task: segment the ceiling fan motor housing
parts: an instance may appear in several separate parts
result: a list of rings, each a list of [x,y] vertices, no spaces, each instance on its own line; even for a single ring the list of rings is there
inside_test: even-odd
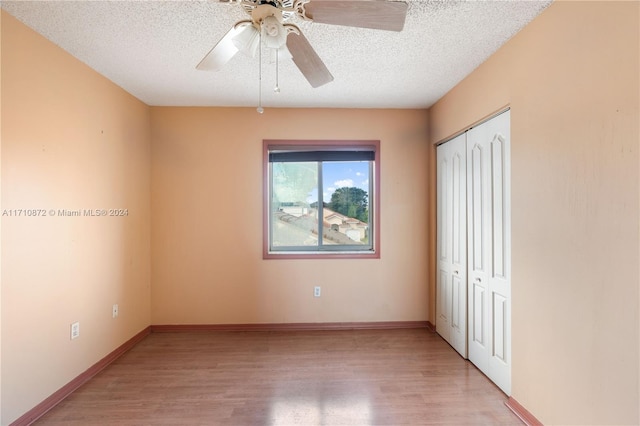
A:
[[[259,5],[270,5],[276,8],[278,8],[278,5],[276,1],[270,0],[260,0],[256,3]]]

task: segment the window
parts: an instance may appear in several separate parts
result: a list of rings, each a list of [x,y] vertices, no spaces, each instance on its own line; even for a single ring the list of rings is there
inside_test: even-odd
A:
[[[286,141],[264,140],[264,258],[380,258],[379,237],[379,141]]]

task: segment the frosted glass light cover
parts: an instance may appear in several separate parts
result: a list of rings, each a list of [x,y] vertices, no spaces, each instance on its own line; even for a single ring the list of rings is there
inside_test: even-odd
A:
[[[247,25],[232,39],[233,43],[238,49],[242,53],[251,57],[255,57],[260,41],[260,32],[252,25]]]

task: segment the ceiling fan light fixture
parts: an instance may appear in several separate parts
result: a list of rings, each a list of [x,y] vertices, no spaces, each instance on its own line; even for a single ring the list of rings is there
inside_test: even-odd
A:
[[[268,16],[261,21],[261,30],[263,42],[266,48],[278,49],[286,44],[288,31],[275,16]]]
[[[243,28],[242,28],[238,34],[234,36],[232,40],[237,49],[244,54],[254,58],[260,43],[260,31],[253,25],[247,25]]]

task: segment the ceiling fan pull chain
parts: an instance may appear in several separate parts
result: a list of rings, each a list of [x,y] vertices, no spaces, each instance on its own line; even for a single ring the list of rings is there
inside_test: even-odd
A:
[[[274,92],[276,93],[280,93],[279,82],[279,50],[275,50],[275,54],[276,58],[275,57],[276,73],[276,83],[274,88]]]
[[[264,108],[262,106],[262,89],[261,91],[262,85],[262,35],[260,31],[260,40],[258,50],[259,48],[259,100],[257,110],[258,113],[261,114],[264,112]]]

